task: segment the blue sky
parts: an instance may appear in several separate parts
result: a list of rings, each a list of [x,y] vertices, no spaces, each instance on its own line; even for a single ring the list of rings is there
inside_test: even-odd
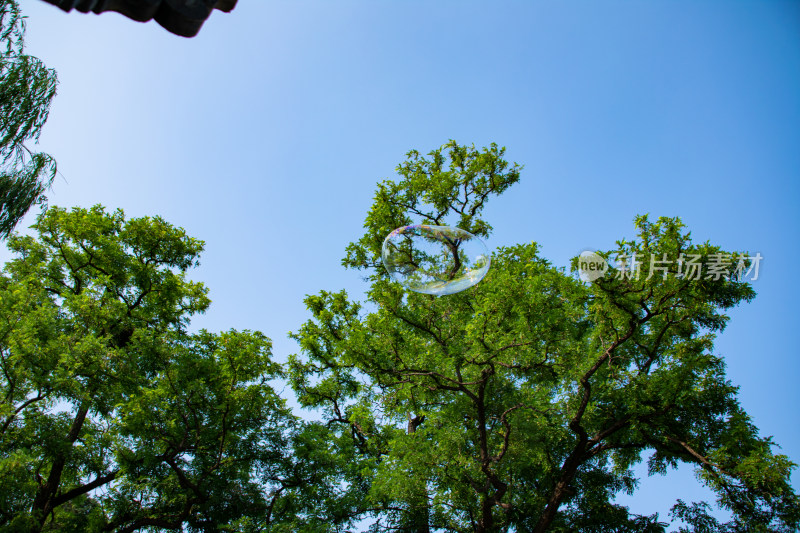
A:
[[[201,266],[191,275],[211,287],[212,308],[193,324],[213,330],[256,328],[271,337],[279,361],[298,349],[286,336],[307,318],[303,295],[344,288],[356,296],[365,288],[358,274],[340,267],[346,244],[358,238],[377,181],[391,177],[409,148],[426,152],[452,139],[479,147],[494,142],[507,147],[507,159],[524,165],[521,182],[490,204],[484,213],[495,229],[489,248],[536,240],[544,256],[560,266],[585,249],[611,249],[617,239],[634,236],[632,219],[639,213],[682,217],[696,240],[763,255],[755,302],[730,312],[732,320],[715,347],[726,359],[730,380],[740,386],[740,400],[764,435],[772,435],[791,459],[800,463],[800,431],[796,316],[800,257],[800,6],[797,2],[715,1],[485,2],[444,0],[438,2],[371,0],[242,0],[231,14],[214,13],[195,39],[175,37],[153,23],[139,24],[112,13],[100,15],[67,14],[39,0],[26,0],[22,8],[28,16],[27,51],[57,70],[61,84],[39,146],[57,159],[60,173],[49,196],[52,205],[122,207],[128,216],[159,215],[207,242]],[[701,499],[705,493],[687,468],[667,477],[644,478],[637,497],[621,499],[635,512],[665,514],[676,498]]]

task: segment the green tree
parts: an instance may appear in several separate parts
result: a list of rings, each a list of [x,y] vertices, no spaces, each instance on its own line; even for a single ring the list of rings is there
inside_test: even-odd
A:
[[[16,0],[0,0],[0,238],[5,238],[33,205],[40,204],[46,200],[44,192],[51,184],[56,172],[55,161],[47,154],[33,152],[24,144],[29,141],[37,141],[48,114],[51,101],[55,95],[57,82],[55,72],[47,68],[36,58],[23,53],[25,23]]]
[[[331,457],[317,453],[321,436],[319,424],[302,425],[268,383],[283,376],[280,366],[271,360],[270,341],[259,332],[187,333],[188,318],[208,308],[207,288],[186,278],[186,271],[195,265],[204,244],[157,217],[125,220],[122,212],[107,213],[99,206],[92,209],[48,209],[37,218],[34,236],[11,235],[7,246],[15,254],[0,276],[0,527],[5,531],[134,531],[143,529],[205,531],[297,531],[336,520],[322,504],[336,499],[336,487],[325,483],[324,472],[339,470]]]
[[[774,453],[772,440],[761,437],[736,400],[737,389],[725,377],[723,358],[712,353],[714,337],[729,320],[723,311],[755,296],[750,284],[726,278],[695,280],[679,276],[673,261],[668,277],[628,276],[616,269],[593,283],[584,283],[539,257],[535,243],[497,249],[487,278],[467,291],[442,297],[406,292],[388,277],[380,258],[381,241],[394,228],[412,223],[456,225],[476,235],[487,237],[492,228],[480,215],[487,200],[518,181],[520,166],[508,164],[496,144],[480,150],[451,142],[424,157],[414,150],[398,168],[400,180],[380,183],[361,238],[347,248],[344,266],[366,270],[370,282],[368,310],[342,292],[322,292],[305,300],[313,316],[295,335],[302,353],[290,359],[289,376],[302,405],[320,409],[331,441],[348,454],[347,466],[337,473],[353,501],[362,502],[348,512],[376,518],[372,531],[582,531],[666,531],[658,516],[638,516],[612,501],[617,492],[633,493],[637,484],[631,467],[646,459],[650,472],[665,472],[682,461],[696,466],[700,480],[716,492],[718,505],[732,512],[732,522],[722,525],[707,514],[707,504],[677,502],[672,513],[698,531],[794,531],[800,519],[800,503],[788,481],[794,463]],[[669,257],[697,254],[703,263],[723,251],[709,243],[694,244],[678,219],[638,217],[635,241],[619,241],[608,256]]]

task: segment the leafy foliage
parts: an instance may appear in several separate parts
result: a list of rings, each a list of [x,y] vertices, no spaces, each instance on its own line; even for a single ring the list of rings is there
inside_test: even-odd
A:
[[[33,227],[38,237],[12,235],[7,244],[16,255],[0,278],[0,487],[0,528],[17,531],[134,531],[144,529],[207,531],[293,531],[298,520],[326,522],[325,510],[309,509],[307,491],[325,489],[315,481],[326,470],[315,455],[318,427],[301,425],[269,383],[283,376],[282,368],[271,360],[270,341],[259,332],[186,333],[189,317],[208,308],[207,288],[186,279],[186,271],[195,265],[204,244],[157,217],[126,220],[122,212],[107,213],[100,206],[92,209],[47,209]]]
[[[750,285],[727,278],[690,280],[673,269],[667,277],[627,277],[617,270],[587,286],[540,257],[535,243],[497,249],[487,278],[468,291],[443,297],[404,292],[389,280],[379,256],[382,238],[395,227],[413,223],[457,225],[477,235],[488,236],[492,227],[479,215],[487,200],[519,180],[519,166],[508,166],[496,145],[480,151],[451,142],[423,157],[413,150],[399,167],[400,181],[380,183],[360,240],[348,246],[343,265],[369,271],[371,313],[343,293],[322,292],[305,300],[313,316],[295,335],[303,353],[290,359],[289,376],[302,405],[318,409],[340,445],[350,444],[353,466],[341,473],[354,499],[363,501],[360,512],[377,517],[373,531],[666,531],[658,516],[637,516],[613,502],[614,494],[636,490],[631,468],[646,456],[651,472],[663,472],[683,461],[696,465],[701,481],[718,493],[718,505],[733,512],[734,523],[722,526],[737,531],[793,531],[800,520],[800,502],[788,482],[793,465],[785,456],[773,454],[771,439],[761,438],[737,402],[736,389],[725,377],[723,359],[712,353],[714,335],[728,322],[724,310],[755,297]],[[723,251],[709,244],[694,245],[678,219],[638,217],[636,241],[620,241],[604,255],[655,257],[699,254],[704,260]],[[674,513],[703,532],[703,509],[678,503]]]
[[[50,103],[55,95],[57,82],[55,71],[46,68],[37,58],[23,54],[24,21],[16,0],[0,0],[0,237],[7,237],[19,221],[32,206],[45,202],[44,192],[51,184],[56,172],[55,161],[47,154],[33,152],[24,144],[28,141],[37,141],[42,127],[48,116]]]
[[[302,351],[282,366],[272,361],[270,340],[257,331],[188,332],[189,318],[209,307],[206,287],[187,278],[204,245],[158,217],[126,219],[121,211],[51,208],[39,215],[31,236],[11,235],[7,244],[14,255],[0,277],[0,528],[11,531],[350,531],[360,520],[371,520],[371,531],[535,532],[552,531],[667,531],[658,515],[640,516],[613,502],[616,494],[637,490],[632,467],[646,460],[651,473],[665,473],[681,462],[690,463],[732,517],[726,524],[710,515],[708,502],[676,502],[671,516],[684,522],[681,532],[734,531],[790,532],[800,524],[800,503],[788,480],[795,465],[759,433],[736,400],[737,389],[725,377],[724,360],[713,352],[714,337],[728,323],[725,310],[755,297],[749,284],[726,277],[690,279],[673,268],[664,276],[627,276],[615,269],[588,285],[540,257],[535,243],[497,249],[485,280],[466,291],[442,297],[405,292],[387,276],[378,256],[384,232],[412,222],[454,225],[487,238],[492,228],[480,215],[486,201],[519,180],[519,166],[506,164],[497,145],[481,151],[451,142],[425,157],[410,151],[398,183],[381,182],[360,240],[348,246],[345,266],[366,270],[371,282],[367,307],[341,292],[322,291],[305,299],[312,316],[294,335]],[[704,260],[724,252],[710,243],[694,244],[678,219],[638,217],[638,237],[601,254],[646,258],[695,254]],[[318,410],[319,420],[303,421],[293,414],[272,384],[287,379],[302,406]]]

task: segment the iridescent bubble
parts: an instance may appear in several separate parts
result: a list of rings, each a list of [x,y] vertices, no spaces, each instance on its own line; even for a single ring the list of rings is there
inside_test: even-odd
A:
[[[390,276],[411,291],[439,296],[460,292],[480,282],[486,274],[490,266],[490,256],[486,245],[476,236],[460,228],[447,226],[419,225],[411,225],[395,229],[385,239],[382,248],[382,260]]]

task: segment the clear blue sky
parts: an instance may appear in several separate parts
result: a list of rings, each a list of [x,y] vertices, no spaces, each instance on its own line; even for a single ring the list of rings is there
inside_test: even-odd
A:
[[[639,213],[682,217],[697,241],[709,240],[726,248],[763,254],[756,301],[735,311],[715,350],[726,357],[730,379],[740,387],[740,399],[764,435],[772,435],[791,459],[800,463],[800,404],[797,313],[800,250],[800,3],[783,1],[624,1],[570,2],[241,0],[231,15],[215,12],[195,39],[176,38],[153,23],[139,24],[112,13],[99,15],[66,14],[40,0],[25,0],[28,51],[59,72],[60,88],[40,148],[56,157],[61,174],[49,195],[52,205],[122,207],[129,216],[160,215],[207,243],[201,266],[192,275],[211,287],[212,309],[193,324],[213,330],[256,328],[271,336],[278,360],[298,349],[285,335],[308,318],[302,302],[305,294],[345,288],[356,296],[365,288],[358,275],[339,266],[347,243],[358,238],[377,181],[391,176],[409,148],[427,152],[450,139],[482,146],[494,141],[507,148],[507,158],[525,166],[520,183],[489,205],[485,213],[495,229],[489,248],[537,240],[544,256],[560,266],[585,249],[608,249],[621,237],[634,237],[632,219]],[[638,513],[666,512],[677,497],[697,500],[705,495],[687,468],[669,477],[643,478],[640,496],[622,500]]]

